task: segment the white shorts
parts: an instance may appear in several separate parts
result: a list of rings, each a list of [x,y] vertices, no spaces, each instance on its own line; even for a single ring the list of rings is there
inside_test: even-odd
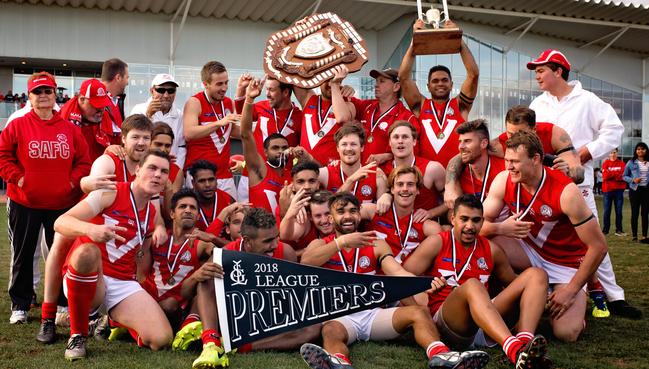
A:
[[[548,275],[549,284],[566,284],[571,281],[578,269],[570,267],[556,264],[546,260],[532,247],[522,240],[518,239],[519,243],[526,254],[532,266],[545,270]]]
[[[383,341],[393,339],[401,335],[393,329],[392,318],[397,308],[375,308],[368,310],[362,311],[332,320],[343,325],[347,331],[348,337],[347,345],[359,340],[364,341],[372,340],[373,341]]]
[[[105,294],[103,304],[94,311],[100,311],[101,306],[106,308],[104,309],[108,312],[119,303],[128,297],[136,293],[144,290],[138,282],[133,280],[120,280],[107,276],[103,276],[103,280],[105,288]],[[65,281],[67,274],[64,277],[63,286],[64,296],[68,297],[67,285]]]

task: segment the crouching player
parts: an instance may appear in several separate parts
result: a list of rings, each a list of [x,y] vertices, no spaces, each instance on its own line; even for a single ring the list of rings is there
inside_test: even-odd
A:
[[[396,338],[412,327],[417,343],[426,350],[429,368],[482,368],[487,364],[488,355],[482,351],[451,352],[440,340],[439,334],[425,306],[410,305],[393,308],[376,308],[355,313],[331,320],[323,324],[322,330],[323,348],[312,344],[304,344],[300,351],[307,364],[314,369],[353,369],[350,362],[348,345],[358,340],[382,341]],[[338,192],[329,199],[329,206],[333,220],[335,232],[323,239],[314,240],[302,255],[301,263],[352,273],[375,274],[381,269],[386,275],[413,276],[396,262],[387,243],[377,238],[375,231],[357,232],[361,220],[360,201],[349,192]],[[432,284],[433,289],[443,288],[443,279],[436,278]],[[415,295],[415,301],[425,304],[426,294]]]
[[[472,343],[479,328],[503,347],[504,352],[517,369],[543,367],[548,364],[548,359],[544,356],[546,340],[541,336],[534,333],[544,309],[548,286],[546,273],[540,268],[529,268],[516,277],[505,254],[499,246],[478,235],[483,223],[483,210],[481,200],[473,195],[465,194],[456,199],[451,220],[453,228],[423,241],[403,265],[405,269],[417,275],[425,274],[446,279],[445,288],[429,294],[428,305],[436,326],[445,342],[454,348],[468,347]],[[487,290],[487,284],[491,277],[496,278],[505,288],[492,301]],[[517,336],[511,333],[504,319],[516,324],[518,331]]]
[[[83,359],[86,355],[86,338],[88,334],[88,317],[91,310],[103,304],[113,320],[132,329],[137,335],[139,344],[158,350],[168,345],[172,337],[172,331],[163,311],[158,304],[138,283],[136,275],[142,276],[140,265],[150,250],[150,236],[153,231],[155,210],[151,198],[159,194],[168,179],[170,161],[168,155],[159,151],[150,151],[143,157],[136,169],[136,177],[132,183],[118,183],[115,191],[95,191],[55,221],[56,232],[76,240],[67,256],[64,268],[64,289],[69,301],[71,334],[64,356],[69,360]]]
[[[144,261],[144,265],[148,266],[147,278],[143,284],[144,288],[158,303],[173,326],[177,327],[183,317],[183,311],[190,310],[182,326],[199,320],[195,306],[185,299],[181,295],[181,285],[194,271],[200,267],[200,259],[211,253],[214,244],[203,239],[196,238],[196,236],[205,233],[198,231],[195,227],[198,216],[198,202],[196,194],[192,190],[184,188],[175,193],[171,199],[171,208],[170,215],[173,226],[168,242],[152,250],[150,259]]]
[[[213,368],[219,366],[227,366],[229,361],[221,345],[220,334],[218,330],[218,319],[213,279],[223,277],[222,267],[208,260],[183,284],[183,296],[192,295],[195,290],[198,310],[202,321],[202,332],[203,350],[201,354],[193,363],[193,368]],[[295,251],[288,245],[278,242],[279,233],[275,217],[264,209],[258,208],[250,208],[245,213],[241,226],[241,237],[226,245],[224,249],[234,251],[245,252],[273,257],[295,262],[296,258]],[[239,353],[260,350],[293,350],[302,344],[316,339],[320,333],[320,325],[316,324],[308,327],[259,340],[238,349]]]

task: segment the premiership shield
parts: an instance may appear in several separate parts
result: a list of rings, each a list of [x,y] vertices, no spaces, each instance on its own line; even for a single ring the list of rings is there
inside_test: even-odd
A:
[[[382,306],[429,289],[433,277],[403,277],[357,274],[304,265],[250,253],[224,250],[215,248],[213,258],[214,262],[223,266],[224,278],[214,280],[220,330],[225,351],[229,352],[234,348],[267,337],[294,330],[356,312]]]
[[[368,51],[364,41],[349,22],[343,20],[334,13],[324,13],[312,15],[286,29],[272,34],[267,41],[264,51],[263,60],[264,69],[266,74],[282,82],[308,89],[316,87],[333,77],[331,69],[340,64],[345,64],[351,73],[357,71],[368,61]]]

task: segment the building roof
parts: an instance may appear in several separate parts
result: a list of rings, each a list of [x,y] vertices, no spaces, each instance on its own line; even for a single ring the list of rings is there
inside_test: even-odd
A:
[[[646,41],[649,37],[649,0],[540,0],[535,2],[515,0],[448,0],[452,19],[497,27],[506,32],[519,27],[516,32],[522,32],[527,25],[526,21],[537,19],[527,31],[533,34],[573,41],[585,45],[591,43],[596,46],[604,47],[615,38],[610,47],[630,52],[643,57],[649,56],[649,45]],[[192,17],[209,17],[281,23],[291,23],[316,9],[320,12],[332,11],[351,22],[359,29],[381,30],[403,16],[413,16],[416,12],[416,0],[127,0],[0,0],[1,2],[70,7],[82,7],[93,9],[163,14],[173,17],[184,14],[185,4],[189,1],[188,15]],[[429,8],[431,3],[441,6],[441,1],[434,0],[424,6]]]

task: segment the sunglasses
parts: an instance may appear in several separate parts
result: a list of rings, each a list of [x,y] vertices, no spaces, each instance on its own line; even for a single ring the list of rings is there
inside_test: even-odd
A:
[[[47,95],[50,95],[54,93],[54,90],[50,88],[37,88],[33,90],[32,89],[31,93],[36,95],[40,95],[44,93]]]
[[[172,87],[168,88],[161,87],[157,87],[154,89],[157,93],[161,94],[168,93],[169,95],[177,93],[176,92],[176,88]]]

